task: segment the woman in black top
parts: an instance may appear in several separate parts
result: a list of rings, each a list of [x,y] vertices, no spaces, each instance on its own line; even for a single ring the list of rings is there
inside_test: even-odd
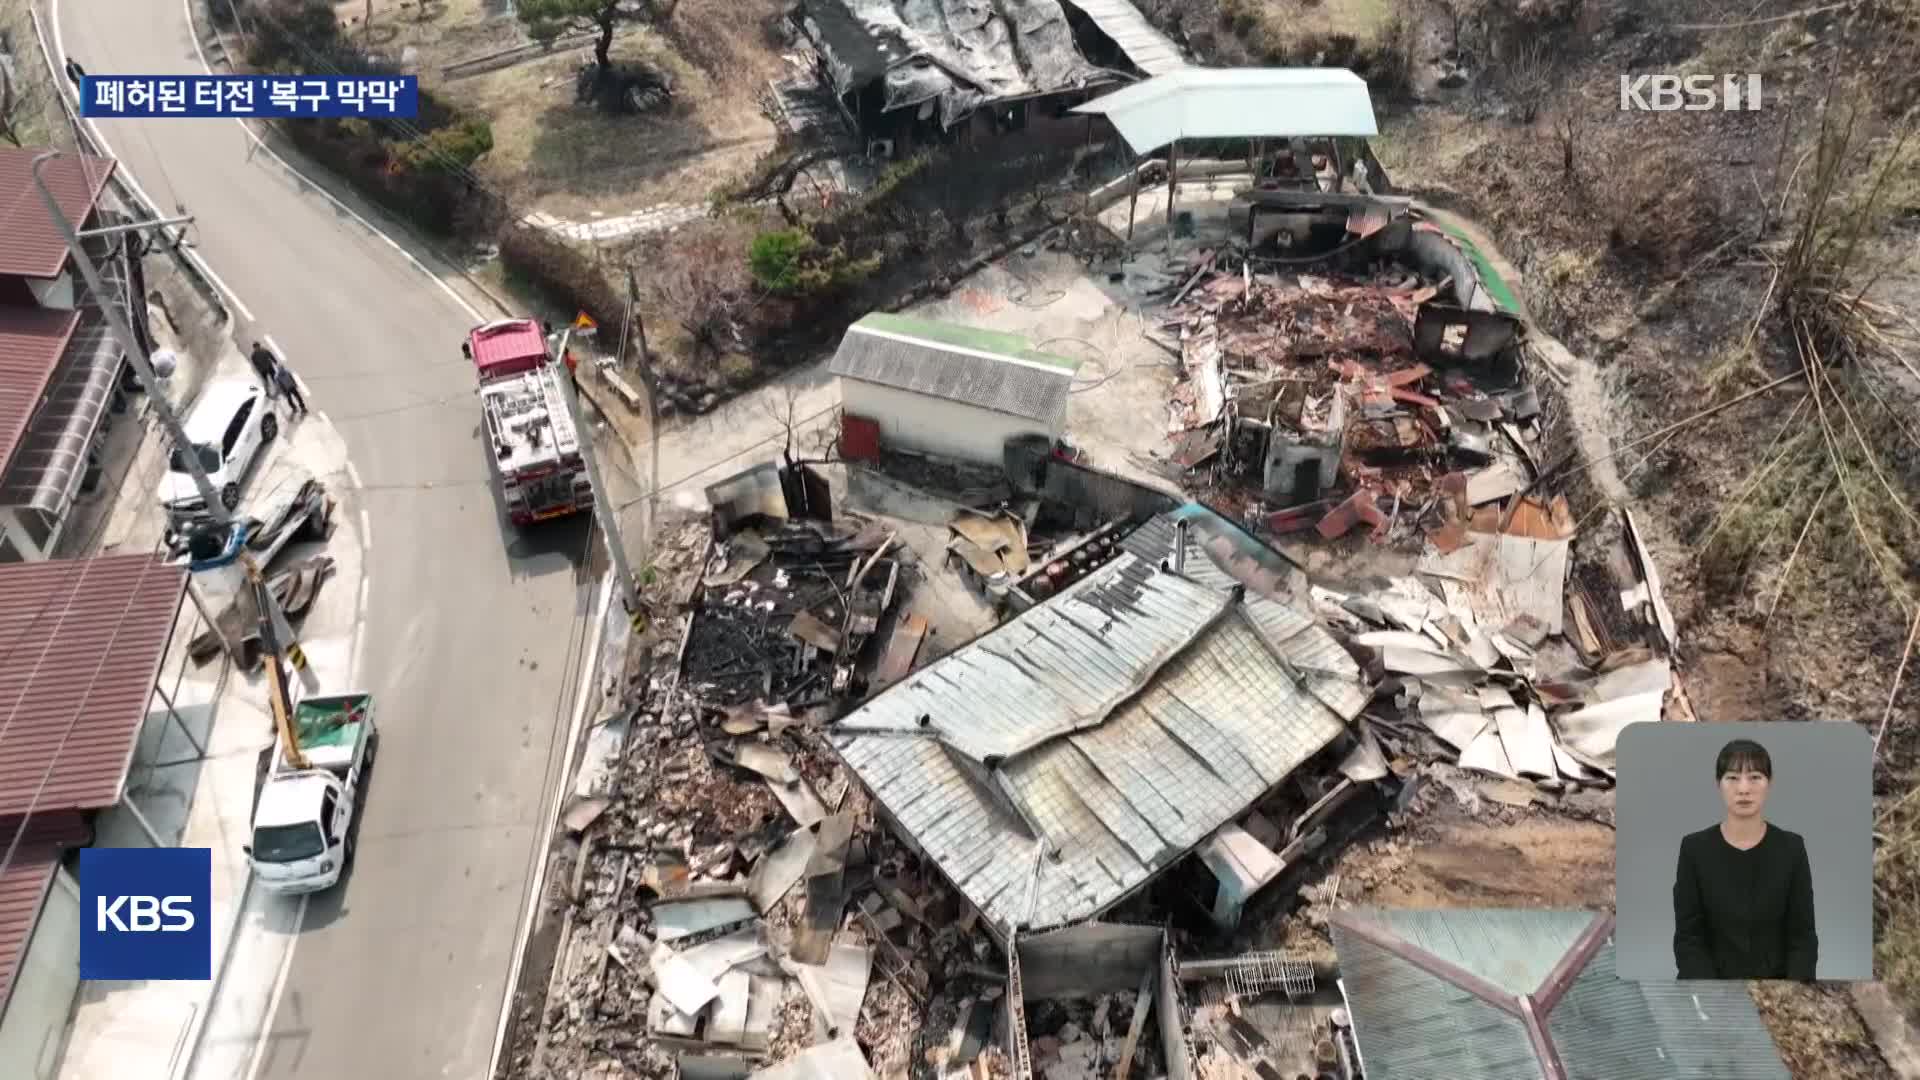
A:
[[[1673,892],[1675,919],[1674,950],[1679,979],[1785,979],[1811,981],[1815,978],[1817,939],[1809,858],[1801,836],[1768,823],[1763,816],[1772,776],[1770,755],[1759,743],[1740,738],[1724,746],[1715,762],[1719,788],[1728,813],[1720,824],[1683,837]]]

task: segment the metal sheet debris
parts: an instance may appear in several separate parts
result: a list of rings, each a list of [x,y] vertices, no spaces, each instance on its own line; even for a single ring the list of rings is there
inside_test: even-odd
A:
[[[819,965],[796,963],[792,965],[796,977],[814,1007],[815,1027],[823,1041],[851,1032],[858,1019],[866,995],[872,967],[872,950],[865,946],[836,942],[832,944],[826,963]]]
[[[1569,557],[1568,542],[1539,540],[1526,537],[1470,533],[1467,544],[1448,555],[1430,549],[1419,565],[1420,571],[1442,579],[1442,587],[1451,604],[1457,593],[1482,625],[1498,627],[1522,616],[1530,617],[1552,634],[1561,632],[1564,605],[1563,592]]]
[[[683,957],[664,944],[657,944],[649,958],[657,988],[673,1009],[689,1017],[695,1016],[710,1002],[718,996],[719,990],[713,979],[703,974]]]
[[[817,842],[815,834],[803,826],[792,832],[779,846],[762,858],[753,871],[748,884],[748,894],[756,909],[765,915],[797,884],[811,859]]]
[[[756,912],[753,904],[746,897],[721,897],[690,900],[657,901],[652,909],[658,938],[662,941],[672,941],[754,919]]]

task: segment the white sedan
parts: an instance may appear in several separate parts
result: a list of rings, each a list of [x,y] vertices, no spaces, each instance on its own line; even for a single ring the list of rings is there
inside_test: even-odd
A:
[[[278,420],[262,387],[248,380],[220,380],[207,386],[182,423],[193,453],[228,510],[238,507],[242,485],[257,457],[278,432]],[[175,517],[192,517],[207,511],[185,458],[185,448],[177,446],[171,451],[166,475],[161,482],[158,496],[162,507]]]

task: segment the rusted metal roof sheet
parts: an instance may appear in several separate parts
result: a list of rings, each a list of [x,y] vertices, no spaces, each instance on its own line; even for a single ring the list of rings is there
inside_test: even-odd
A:
[[[187,569],[167,566],[149,554],[0,565],[0,748],[0,816],[57,810],[103,808],[116,802],[185,590]]]
[[[906,678],[840,722],[834,745],[908,835],[995,925],[1035,932],[1096,915],[1176,861],[1343,732],[1346,718],[1308,684],[1321,675],[1290,670],[1284,656],[1321,657],[1323,645],[1341,653],[1326,630],[1306,618],[1291,620],[1280,602],[1250,595],[1236,602],[1226,589],[1160,570],[1156,562],[1129,552],[1017,619]],[[1195,553],[1189,567],[1207,565],[1207,556]]]
[[[21,442],[55,370],[81,318],[81,312],[14,306],[0,306],[0,473],[4,472]]]
[[[37,189],[32,172],[33,161],[45,148],[0,147],[0,214],[0,275],[46,279],[58,276],[69,258],[69,248],[49,215]],[[64,154],[44,166],[40,172],[67,220],[79,228],[92,211],[117,164],[113,159],[71,154]]]
[[[5,1005],[63,849],[85,843],[89,838],[89,828],[78,813],[65,811],[53,814],[37,814],[27,821],[12,860],[0,874],[0,1012],[4,1012]],[[21,829],[21,818],[0,823],[0,857],[10,848]]]

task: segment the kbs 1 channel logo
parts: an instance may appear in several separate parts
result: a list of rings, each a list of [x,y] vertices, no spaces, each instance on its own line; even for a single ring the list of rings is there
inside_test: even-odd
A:
[[[206,980],[211,978],[211,850],[206,848],[120,849],[86,848],[78,852],[82,919],[80,946],[80,977],[84,980]]]

